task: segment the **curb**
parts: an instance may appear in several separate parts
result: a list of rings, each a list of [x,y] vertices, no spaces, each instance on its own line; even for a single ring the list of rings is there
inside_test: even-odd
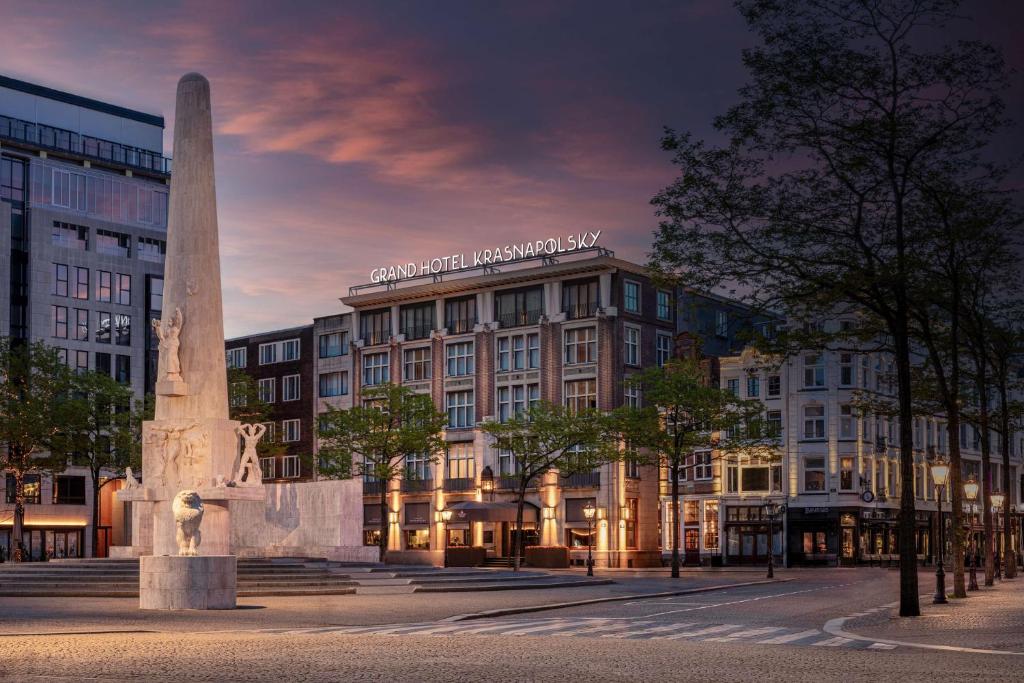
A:
[[[493,591],[528,590],[591,586],[614,584],[614,580],[607,579],[564,581],[556,583],[522,583],[500,584],[468,585],[445,586],[441,585],[416,585],[414,593],[435,593]]]
[[[457,615],[439,620],[443,622],[455,622],[559,609],[571,607],[610,602],[676,596],[716,591],[740,587],[788,582],[794,579],[785,578],[728,584],[654,593],[644,593],[619,596],[613,596],[568,602],[510,608],[504,608],[480,612]]]

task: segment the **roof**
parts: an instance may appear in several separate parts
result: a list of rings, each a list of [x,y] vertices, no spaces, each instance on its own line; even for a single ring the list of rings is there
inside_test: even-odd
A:
[[[254,333],[231,338],[225,340],[226,345],[240,342],[251,343],[255,340],[268,337],[274,337],[291,333],[300,333],[314,329],[312,323],[293,327]]]
[[[594,258],[572,261],[550,263],[533,267],[466,277],[452,277],[458,273],[449,274],[450,279],[441,279],[423,284],[353,295],[341,298],[342,303],[356,308],[360,307],[384,305],[414,299],[430,298],[497,287],[522,285],[543,280],[610,271],[624,271],[643,276],[651,275],[646,267],[611,256],[599,256]]]
[[[0,75],[0,87],[6,88],[84,108],[159,127],[164,129],[165,123],[162,116],[142,112],[62,91]]]

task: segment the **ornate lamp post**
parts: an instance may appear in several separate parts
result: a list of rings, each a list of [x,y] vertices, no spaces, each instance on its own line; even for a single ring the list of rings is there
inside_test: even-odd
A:
[[[584,515],[588,523],[588,543],[587,576],[593,576],[593,557],[592,553],[593,545],[594,520],[597,510],[593,503],[589,501],[583,509]]]
[[[767,543],[768,560],[767,561],[767,578],[774,578],[774,559],[773,544],[775,519],[781,512],[783,505],[775,501],[766,500],[763,504],[764,511],[769,520],[769,525]]]
[[[1000,552],[1000,546],[1003,536],[999,531],[1000,525],[1000,516],[1005,498],[1002,493],[992,493],[990,498],[995,516],[995,534],[996,540],[995,547],[996,549],[994,562],[995,578],[1001,580],[1002,576],[1001,571],[1001,559],[1006,551]]]
[[[493,471],[490,466],[485,466],[481,473],[481,492],[488,495],[488,500],[493,502],[494,484],[494,476]]]
[[[443,541],[444,563],[444,567],[448,568],[448,524],[452,517],[453,513],[452,509],[446,509],[441,510],[440,514],[443,525]]]
[[[969,527],[971,538],[970,550],[969,579],[968,591],[975,591],[979,590],[976,573],[976,563],[975,559],[976,553],[976,541],[973,529],[973,518],[975,506],[979,491],[979,485],[973,477],[964,484],[964,492],[970,506]]]
[[[937,520],[938,530],[938,544],[936,578],[936,590],[933,600],[933,604],[946,604],[945,573],[943,564],[944,542],[944,524],[942,506],[942,495],[949,473],[949,465],[943,460],[937,460],[931,464],[931,472],[935,487],[938,510]]]

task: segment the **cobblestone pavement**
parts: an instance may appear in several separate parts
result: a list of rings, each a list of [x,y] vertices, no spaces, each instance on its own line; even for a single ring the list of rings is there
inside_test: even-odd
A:
[[[456,595],[340,596],[335,602],[318,597],[260,601],[262,608],[220,613],[197,612],[140,614],[128,600],[86,605],[26,605],[30,600],[8,601],[0,611],[0,646],[0,680],[25,681],[101,680],[162,681],[324,680],[393,681],[561,680],[632,681],[651,677],[663,680],[876,681],[883,676],[909,681],[977,680],[981,671],[985,681],[1020,681],[1024,659],[1013,656],[923,649],[886,642],[893,629],[903,629],[901,636],[958,638],[973,628],[994,632],[987,644],[1002,643],[1000,649],[1024,650],[1024,611],[1020,610],[1024,579],[948,608],[955,616],[893,621],[883,607],[895,598],[898,574],[880,569],[779,572],[788,582],[723,588],[715,591],[669,597],[630,599],[501,617],[458,619],[460,615],[500,606],[596,597],[595,592],[611,597],[610,587],[540,591],[535,595]],[[664,579],[635,579],[615,585],[616,596],[664,589]],[[829,622],[856,613],[862,616],[843,624],[857,637],[836,636],[825,629]],[[68,631],[95,630],[99,633],[34,636],[59,623]],[[960,624],[942,630],[941,637],[931,631],[931,624]],[[703,585],[723,582],[718,574]],[[44,607],[41,621],[32,616]]]

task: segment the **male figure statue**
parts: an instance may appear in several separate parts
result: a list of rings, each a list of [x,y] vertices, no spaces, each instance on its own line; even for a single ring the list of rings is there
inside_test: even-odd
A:
[[[179,336],[183,323],[183,318],[180,308],[176,308],[173,317],[166,324],[162,320],[152,319],[151,324],[159,340],[160,357],[164,362],[165,375],[164,380],[182,382],[179,354]]]
[[[257,486],[262,482],[262,473],[259,463],[257,452],[257,444],[266,431],[266,426],[262,424],[242,424],[237,429],[237,433],[243,438],[244,446],[238,472],[234,480],[240,485]]]

